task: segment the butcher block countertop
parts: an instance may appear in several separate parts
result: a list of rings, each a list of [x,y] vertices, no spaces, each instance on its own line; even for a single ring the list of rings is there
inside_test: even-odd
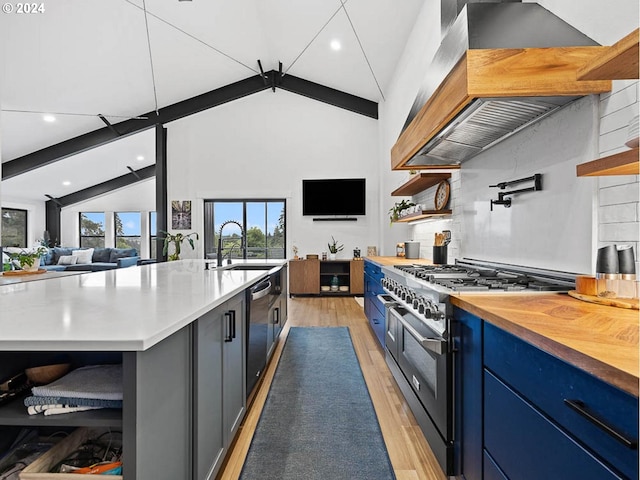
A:
[[[583,302],[564,294],[509,294],[503,295],[459,294],[451,297],[453,304],[571,364],[637,397],[639,393],[639,316],[638,311]]]
[[[432,260],[423,258],[417,259],[408,259],[404,257],[388,256],[374,256],[370,257],[365,257],[365,259],[376,263],[381,266],[390,266],[404,264],[433,264]]]

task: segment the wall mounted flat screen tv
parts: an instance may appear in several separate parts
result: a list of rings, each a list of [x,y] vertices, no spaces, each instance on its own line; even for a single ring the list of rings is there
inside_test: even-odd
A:
[[[353,179],[335,179],[303,180],[302,189],[302,203],[303,215],[308,216],[353,215],[365,215],[366,193],[366,182],[364,178],[357,178]]]

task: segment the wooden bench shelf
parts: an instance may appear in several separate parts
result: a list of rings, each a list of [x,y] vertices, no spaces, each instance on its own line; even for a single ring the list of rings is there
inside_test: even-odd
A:
[[[394,223],[404,223],[413,221],[418,220],[448,216],[452,214],[452,210],[442,210],[438,211],[434,210],[427,211],[422,211],[422,213],[419,213],[407,215],[393,222]]]
[[[578,165],[576,169],[578,177],[593,176],[628,175],[636,175],[640,174],[639,148],[637,147],[632,149],[602,158]]]

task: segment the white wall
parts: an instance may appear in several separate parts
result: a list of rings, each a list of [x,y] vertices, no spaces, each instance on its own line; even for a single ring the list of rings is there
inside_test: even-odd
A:
[[[142,246],[140,254],[141,258],[149,258],[149,246],[145,240],[149,234],[148,213],[155,210],[155,178],[151,178],[95,198],[63,208],[61,214],[61,235],[60,246],[78,246],[80,241],[79,236],[79,212],[105,212],[105,246],[113,247],[115,243],[115,230],[113,218],[113,212],[141,211],[142,240]]]
[[[325,251],[332,235],[345,246],[342,258],[349,258],[355,246],[366,252],[366,245],[375,245],[379,229],[379,210],[377,121],[342,109],[281,90],[274,92],[267,90],[168,124],[168,200],[192,200],[192,231],[203,234],[203,199],[287,198],[287,257],[292,257],[292,244],[298,247],[300,256]],[[301,216],[301,179],[365,177],[367,182],[367,216],[358,217],[358,222],[313,222],[311,218]],[[203,241],[199,241],[195,252],[184,251],[183,258],[203,258]]]
[[[427,73],[428,66],[440,43],[440,2],[426,1],[423,6],[408,40],[407,45],[397,65],[395,74],[389,89],[385,94],[386,100],[379,105],[379,137],[381,157],[380,164],[380,184],[381,234],[379,238],[379,253],[383,255],[395,255],[396,243],[411,239],[415,235],[407,224],[389,224],[388,212],[396,202],[403,197],[390,197],[391,192],[408,180],[409,176],[408,172],[392,172],[390,152],[401,132],[420,85]],[[429,246],[421,245],[421,250]]]
[[[598,247],[611,244],[632,244],[638,259],[638,254],[640,227],[640,185],[638,175],[630,176],[605,176],[597,178],[598,186],[598,226],[597,233]],[[602,96],[600,104],[600,115],[602,120],[600,124],[599,156],[603,157],[626,150],[625,143],[628,137],[628,125],[634,116],[639,115],[639,81],[614,81],[612,93]]]
[[[383,233],[384,254],[393,254],[395,242],[410,238],[430,243],[421,245],[423,254],[428,258],[434,232],[448,227],[459,242],[459,255],[484,259],[581,272],[590,272],[597,241],[597,179],[576,178],[575,165],[598,158],[601,151],[598,145],[600,127],[598,97],[592,96],[581,100],[514,136],[464,164],[460,172],[460,187],[452,189],[454,217],[448,222],[404,227],[408,230],[396,230],[397,224]],[[439,6],[426,2],[414,28],[387,101],[381,108],[380,124],[382,179],[381,188],[386,210],[398,199],[388,197],[389,193],[408,178],[406,173],[389,171],[389,151],[397,139],[418,87],[418,80],[422,78],[439,43]],[[638,26],[638,1],[622,0],[613,3],[602,0],[586,0],[577,9],[575,2],[567,0],[544,0],[539,3],[602,44],[612,44]],[[509,209],[498,207],[489,213],[489,200],[497,197],[496,190],[487,186],[496,182],[518,179],[535,173],[543,173],[543,191],[513,197],[513,206]]]

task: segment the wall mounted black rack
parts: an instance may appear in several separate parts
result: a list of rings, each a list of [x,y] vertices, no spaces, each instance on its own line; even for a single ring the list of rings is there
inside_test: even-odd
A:
[[[318,218],[313,218],[313,221],[355,221],[359,220],[357,218],[349,217],[341,218],[343,217],[332,218],[334,217],[329,218],[322,217]]]
[[[498,188],[502,190],[509,186],[531,181],[535,182],[533,186],[504,192],[498,192],[498,200],[491,200],[490,203],[491,207],[490,208],[493,212],[493,205],[502,205],[506,208],[511,207],[511,198],[506,198],[504,197],[522,193],[542,190],[542,184],[541,182],[542,174],[535,174],[532,176],[516,180],[501,182],[495,185],[490,185],[490,188]]]

